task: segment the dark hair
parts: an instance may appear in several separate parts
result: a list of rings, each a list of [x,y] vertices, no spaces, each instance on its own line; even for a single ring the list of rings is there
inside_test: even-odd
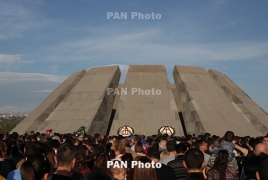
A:
[[[103,173],[94,171],[90,171],[90,172],[84,174],[80,179],[81,180],[110,180],[111,178],[105,174]]]
[[[192,135],[188,134],[187,136],[186,134],[186,141],[188,141],[192,139]]]
[[[156,171],[156,169],[151,167],[149,168],[139,168],[139,166],[135,166],[133,170],[132,179],[133,180],[149,180],[147,179],[153,180],[157,180]],[[148,157],[144,156],[138,156],[136,159],[135,157],[135,161],[139,161],[145,164],[146,163],[151,163],[152,161]]]
[[[151,158],[152,160],[154,158],[159,160],[160,158],[160,152],[158,151],[159,150],[152,147],[151,146],[148,150],[147,156]]]
[[[232,142],[232,141],[234,138],[234,133],[231,131],[227,131],[224,136],[225,141]]]
[[[225,150],[220,150],[218,153],[218,155],[215,160],[213,168],[218,171],[219,175],[219,180],[225,180],[226,175],[225,172],[227,168],[227,166],[229,159],[228,161],[229,156],[228,152]]]
[[[57,148],[55,149],[59,148],[60,144],[60,142],[58,140],[54,139],[52,139],[49,143],[49,145],[53,148]]]
[[[119,151],[120,154],[125,154],[126,153],[125,146],[124,144],[120,143],[118,144],[116,144],[115,147],[115,151]]]
[[[58,165],[61,166],[67,166],[65,165],[69,166],[72,162],[74,158],[75,159],[77,155],[77,151],[75,147],[74,146],[70,144],[65,143],[63,144],[59,147],[57,151],[57,155]]]
[[[185,155],[185,162],[188,169],[201,169],[202,165],[204,161],[204,155],[202,151],[196,148],[194,148],[189,150],[188,150]]]
[[[167,141],[166,146],[168,152],[170,152],[175,151],[176,147],[176,141],[172,140],[168,140],[170,141]]]
[[[49,162],[43,155],[30,155],[32,156],[28,156],[24,159],[26,160],[21,166],[20,171],[22,180],[41,180],[43,177],[45,173],[51,174],[51,166]]]
[[[259,156],[251,156],[248,158],[247,159],[244,164],[244,169],[246,177],[247,180],[254,179],[256,179],[256,173],[258,170],[259,164],[261,160],[261,157]]]
[[[107,161],[110,161],[109,155],[105,153],[103,153],[99,155],[96,158],[96,160],[94,166],[94,170],[100,172],[105,173],[107,175],[111,176],[111,174],[108,168],[107,167]]]
[[[200,149],[200,147],[204,144],[202,143],[206,141],[203,140],[196,140],[195,145],[194,143],[195,147],[195,148]]]
[[[40,155],[44,153],[45,153],[44,149],[41,148],[40,144],[31,142],[26,142],[28,143],[25,143],[26,152],[25,155],[26,157],[32,155]]]
[[[128,153],[124,154],[122,157],[121,155],[121,160],[125,162],[127,162],[127,166],[130,170],[131,166],[131,164],[133,160],[133,157],[131,153]]]
[[[141,142],[137,142],[137,144],[135,146],[135,152],[140,153],[144,153],[144,151],[143,146]]]
[[[268,178],[268,155],[267,155],[261,159],[258,170],[259,174],[261,180],[267,180]]]
[[[85,152],[84,148],[80,145],[78,146],[76,146],[77,152],[76,160],[73,171],[72,176],[73,179],[80,179],[82,175],[80,172],[84,170],[87,166],[85,160]]]
[[[187,147],[184,143],[180,143],[176,145],[176,152],[177,154],[181,153],[185,153],[187,149]]]

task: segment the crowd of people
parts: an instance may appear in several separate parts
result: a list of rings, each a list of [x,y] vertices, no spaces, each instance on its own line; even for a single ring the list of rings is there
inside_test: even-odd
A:
[[[138,135],[129,137],[115,136],[104,136],[97,133],[93,136],[86,135],[62,134],[48,132],[41,134],[33,131],[29,134],[20,135],[16,133],[0,135],[0,180],[4,179],[11,180],[127,180],[223,180],[268,180],[268,136],[260,137],[241,137],[235,136],[233,132],[228,131],[221,137],[207,133],[203,135],[194,136],[194,134],[181,137],[162,135],[154,135],[150,136]],[[145,164],[145,167],[133,166],[133,162]],[[158,164],[158,166],[149,166],[153,164]]]

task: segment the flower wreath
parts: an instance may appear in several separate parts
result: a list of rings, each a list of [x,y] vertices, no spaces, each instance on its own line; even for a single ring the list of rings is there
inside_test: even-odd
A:
[[[175,134],[175,129],[173,127],[169,126],[163,126],[158,129],[158,133],[163,135],[164,134],[169,134],[167,135],[171,136]]]
[[[82,126],[75,132],[74,133],[75,136],[84,135],[86,134],[85,130],[85,126]]]
[[[121,135],[125,137],[130,136],[134,134],[134,129],[132,127],[128,126],[125,125],[125,126],[120,127],[117,132],[118,135]]]

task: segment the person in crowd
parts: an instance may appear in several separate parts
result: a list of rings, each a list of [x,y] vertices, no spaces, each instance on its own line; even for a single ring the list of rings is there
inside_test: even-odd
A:
[[[90,170],[87,166],[86,162],[85,161],[85,152],[84,148],[80,145],[78,146],[76,146],[77,152],[76,160],[74,168],[72,174],[72,178],[75,179],[80,179],[83,174],[85,174],[85,173],[90,171]]]
[[[258,170],[256,174],[257,180],[268,180],[268,155],[264,157],[263,157],[260,162],[259,165],[259,166]]]
[[[131,153],[133,157],[134,160],[137,156],[137,153],[130,148],[130,141],[129,143],[128,139],[124,138],[125,139],[121,139],[119,143],[126,145],[125,146],[126,153]],[[113,159],[112,156],[111,159]]]
[[[135,166],[133,170],[132,178],[130,179],[135,180],[157,180],[156,169],[152,167],[148,168],[140,168],[139,166]],[[146,156],[139,156],[134,160],[145,164],[146,163],[151,163],[152,161],[151,159]]]
[[[103,153],[99,154],[96,158],[96,160],[94,166],[94,171],[100,172],[105,174],[109,176],[111,176],[110,171],[107,167],[107,162],[110,161],[110,158],[108,154],[106,153]]]
[[[261,157],[259,156],[250,156],[252,157],[247,158],[244,164],[245,180],[257,180],[256,173],[258,171],[260,160],[261,162]]]
[[[81,180],[111,180],[111,178],[105,174],[101,172],[91,171],[89,172],[84,174],[80,179]]]
[[[268,146],[268,136],[264,136],[262,142],[262,143],[266,144],[267,148]]]
[[[196,148],[195,148],[188,150],[185,154],[185,159],[183,162],[184,167],[188,170],[188,172],[186,176],[186,180],[205,180],[203,173],[203,169],[205,166],[204,155],[202,151]]]
[[[8,174],[13,170],[12,165],[9,161],[6,161],[4,157],[6,156],[7,148],[7,146],[5,142],[1,141],[0,144],[0,175],[5,178],[7,178]]]
[[[52,171],[51,165],[50,164],[46,157],[42,155],[30,155],[32,156],[27,156],[25,161],[22,165],[20,169],[21,177],[22,180],[49,180],[52,178],[50,178]]]
[[[210,158],[210,155],[204,152],[208,150],[208,147],[206,141],[202,140],[197,140],[195,143],[195,148],[196,148],[203,152],[204,155],[205,165],[207,165]]]
[[[25,162],[26,158],[26,157],[34,155],[43,155],[45,154],[44,149],[43,150],[39,143],[32,143],[30,142],[25,144],[25,158],[18,163],[22,164],[15,170],[10,172],[7,177],[7,180],[21,180],[21,176],[20,169],[21,165]]]
[[[121,156],[122,156],[126,153],[125,146],[124,144],[120,143],[115,146],[115,151],[116,157],[113,159],[111,160],[117,160],[121,161]]]
[[[175,159],[176,157],[176,141],[172,140],[170,140],[166,143],[166,147],[169,154],[167,154],[169,155],[160,160],[160,162],[166,165],[167,165],[168,162]]]
[[[137,156],[146,156],[146,154],[144,152],[143,146],[141,142],[137,142],[137,144],[135,146],[135,151],[137,154]]]
[[[127,162],[127,170],[126,174],[127,172],[127,178],[128,176],[130,180],[132,169],[131,164],[132,166],[133,157],[131,153],[125,153],[121,158],[123,162]]]
[[[168,150],[166,148],[166,145],[167,141],[165,140],[161,140],[159,143],[159,150],[160,152]]]
[[[185,158],[185,154],[187,150],[187,148],[185,144],[183,143],[181,143],[176,145],[176,149],[177,157],[173,160],[169,162],[168,163],[167,165],[171,167],[174,171],[176,175],[176,179],[179,180],[184,180],[186,177],[187,171],[188,170],[184,167],[183,162]]]
[[[229,161],[229,153],[225,150],[220,150],[216,159],[215,160],[213,167],[209,170],[207,174],[208,180],[238,180],[238,170],[237,172],[234,168],[230,167],[227,166]]]
[[[168,156],[169,155],[168,151],[164,150],[166,151],[162,151],[160,154],[160,160]]]
[[[219,146],[218,150],[226,150],[228,152],[229,156],[228,167],[230,167],[236,170],[238,170],[238,165],[235,156],[234,152],[233,154],[234,148],[234,144],[232,142],[234,139],[234,133],[231,131],[227,131],[224,136],[224,141],[219,144]],[[206,172],[211,168],[213,167],[218,152],[215,152],[210,158],[206,168]]]
[[[110,167],[109,171],[110,170],[111,175],[111,179],[114,180],[125,180],[125,179],[127,176],[127,169],[122,167],[117,167],[116,164],[114,164]],[[114,162],[117,161],[116,159]],[[120,164],[120,161],[119,162]]]
[[[157,180],[175,180],[176,178],[175,172],[174,172],[172,168],[166,165],[163,164],[162,163],[160,168],[155,168],[157,177]],[[147,156],[155,163],[158,163],[160,159],[160,154],[158,150],[153,148],[149,148]]]
[[[73,145],[68,143],[63,143],[58,149],[56,157],[56,160],[55,160],[58,165],[57,169],[56,170],[52,176],[52,180],[72,180],[71,175],[71,174],[73,171],[75,166],[77,154],[77,150]]]

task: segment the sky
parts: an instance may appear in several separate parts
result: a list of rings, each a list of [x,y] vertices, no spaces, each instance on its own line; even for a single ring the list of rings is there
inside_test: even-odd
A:
[[[84,69],[87,70],[92,67],[119,64],[123,75],[119,81],[123,82],[129,65],[142,64],[161,64],[166,66],[170,82],[173,82],[172,72],[175,65],[196,66],[219,71],[227,75],[268,113],[268,97],[267,93],[268,87],[268,30],[268,1],[236,0],[118,0],[0,0],[0,111],[31,111],[71,74]],[[142,15],[148,19],[142,19]],[[140,16],[131,16],[136,14]]]

